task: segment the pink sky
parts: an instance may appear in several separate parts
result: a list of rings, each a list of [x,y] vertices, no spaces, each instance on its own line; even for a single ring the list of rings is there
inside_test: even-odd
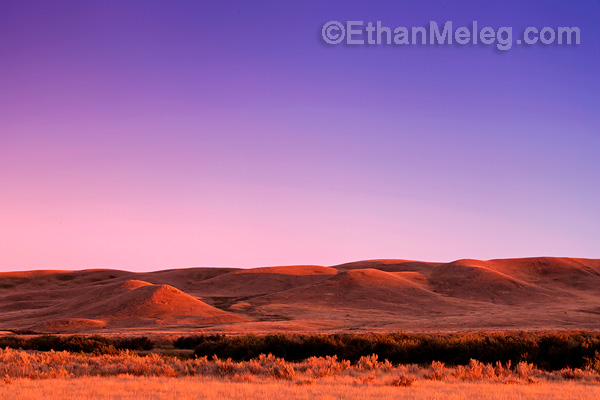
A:
[[[441,261],[536,256],[600,257],[600,128],[600,31],[598,2],[505,2],[495,5],[474,1],[449,4],[433,0],[422,3],[383,2],[373,7],[359,1],[254,4],[247,2],[125,4],[105,2],[15,2],[0,13],[0,199],[0,270],[111,268],[143,270],[197,266],[329,265],[362,259],[395,258]],[[482,46],[418,46],[405,48],[328,46],[319,39],[320,27],[330,19],[384,20],[389,25],[421,25],[429,20],[479,21],[492,26],[581,26],[584,41],[577,47],[541,46],[519,47],[503,53]]]

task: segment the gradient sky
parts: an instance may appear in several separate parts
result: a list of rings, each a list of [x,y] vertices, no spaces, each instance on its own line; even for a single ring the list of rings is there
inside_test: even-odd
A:
[[[328,265],[361,259],[398,258],[439,261],[534,256],[600,257],[600,3],[596,1],[355,1],[204,1],[4,1],[0,3],[0,270],[111,268],[145,270],[197,266]],[[503,53],[490,46],[330,46],[321,41],[321,27],[329,20],[381,21],[388,26],[425,26],[430,20],[465,25],[513,26],[516,36],[528,26],[579,26],[582,43],[578,46],[517,46]]]

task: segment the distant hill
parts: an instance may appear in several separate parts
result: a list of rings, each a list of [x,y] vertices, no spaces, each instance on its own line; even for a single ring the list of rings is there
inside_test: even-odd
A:
[[[228,268],[190,268],[141,273],[109,270],[0,272],[0,330],[31,330],[41,332],[131,332],[153,330],[170,332],[209,331],[229,332],[318,331],[441,331],[543,329],[600,329],[600,259],[538,257],[517,259],[481,260],[464,259],[448,263],[436,263],[405,260],[366,260],[334,266],[285,266],[248,269]]]

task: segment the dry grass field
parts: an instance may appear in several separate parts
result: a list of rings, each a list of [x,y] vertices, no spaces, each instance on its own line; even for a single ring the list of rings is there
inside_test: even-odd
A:
[[[220,379],[147,377],[120,376],[108,378],[97,377],[89,378],[40,380],[18,379],[9,384],[0,384],[0,398],[8,400],[36,400],[41,398],[49,400],[100,399],[122,400],[145,399],[153,400],[230,399],[280,400],[307,399],[371,399],[375,400],[396,399],[429,400],[451,400],[456,399],[489,400],[529,399],[534,400],[587,400],[600,398],[600,385],[576,382],[547,382],[535,384],[505,384],[482,382],[456,382],[420,381],[409,387],[401,387],[377,384],[362,384],[350,379],[329,379],[306,385],[286,381],[234,382]]]
[[[522,399],[591,399],[600,397],[600,373],[593,368],[579,369],[568,368],[556,371],[543,371],[530,364],[522,362],[515,366],[496,364],[484,364],[474,360],[468,365],[449,367],[437,361],[426,366],[410,365],[393,365],[374,356],[366,356],[354,363],[330,357],[309,359],[293,363],[269,355],[242,362],[206,358],[182,359],[154,354],[144,357],[127,351],[114,355],[77,354],[65,352],[35,352],[7,349],[0,352],[0,398],[5,399],[130,399],[334,399]]]

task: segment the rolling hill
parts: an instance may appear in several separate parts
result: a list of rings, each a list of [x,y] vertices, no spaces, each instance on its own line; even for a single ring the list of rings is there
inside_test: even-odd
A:
[[[406,260],[365,260],[328,267],[310,265],[252,268],[191,268],[139,273],[115,270],[49,271],[11,272],[0,273],[0,329],[51,332],[217,331],[223,332],[312,331],[372,330],[377,331],[455,331],[493,329],[600,329],[600,260],[589,259],[540,257],[519,259],[479,260],[466,259],[445,263],[437,263]]]

